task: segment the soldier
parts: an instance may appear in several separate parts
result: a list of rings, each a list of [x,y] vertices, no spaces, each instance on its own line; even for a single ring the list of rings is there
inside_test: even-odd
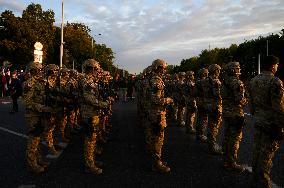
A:
[[[194,134],[196,132],[194,126],[195,119],[197,107],[196,104],[196,100],[194,96],[194,89],[195,85],[194,78],[194,73],[193,71],[190,71],[186,72],[186,79],[183,90],[185,99],[186,107],[186,116],[185,114],[186,122],[185,120],[186,133]]]
[[[206,105],[206,109],[208,116],[208,129],[209,127],[207,139],[208,137],[208,148],[210,153],[215,154],[222,154],[222,150],[216,142],[219,129],[221,124],[222,116],[222,101],[220,89],[221,89],[221,83],[219,79],[221,68],[218,64],[213,64],[208,67],[209,73],[209,75],[207,79],[206,77],[207,87],[207,91],[205,91]]]
[[[249,103],[251,112],[255,120],[255,124],[254,125],[255,129],[253,147],[253,163],[252,167],[253,173],[253,187],[258,188],[268,188],[272,187],[270,176],[270,172],[273,164],[273,159],[275,154],[279,148],[281,140],[283,140],[284,132],[284,127],[283,123],[284,119],[284,90],[282,81],[273,75],[277,72],[279,60],[276,56],[268,56],[264,58],[263,64],[263,71],[258,75],[251,80],[249,90],[250,98]]]
[[[223,83],[221,87],[221,91],[223,110],[223,114],[224,126],[225,126],[223,143],[224,161],[224,167],[228,169],[236,170],[241,172],[246,169],[242,165],[238,164],[238,154],[239,144],[242,138],[242,133],[244,125],[244,114],[243,107],[247,104],[247,100],[245,97],[245,87],[243,83],[239,78],[240,74],[240,66],[239,62],[230,62],[224,66],[224,78]]]
[[[55,129],[55,134],[59,136],[63,142],[69,142],[69,138],[68,140],[65,135],[66,129],[66,124],[70,122],[69,115],[73,107],[72,106],[72,90],[71,92],[72,86],[71,88],[70,81],[73,79],[70,79],[69,74],[69,69],[68,69],[64,67],[64,68],[61,69],[59,73],[60,75],[59,88],[60,86],[60,95],[62,100],[62,104],[61,106],[57,106],[58,109],[57,114],[57,123]],[[67,127],[68,131],[70,130],[70,127]],[[68,126],[70,125],[69,123]]]
[[[173,78],[171,83],[172,91],[172,97],[174,102],[172,106],[173,107],[172,114],[173,112],[173,117],[174,121],[177,121],[178,119],[178,99],[179,95],[178,90],[177,84],[178,85],[179,78],[177,73],[175,73],[174,75],[173,73]]]
[[[62,105],[61,100],[58,76],[59,67],[57,65],[53,64],[49,64],[45,67],[46,79],[45,93],[46,97],[46,105],[52,108],[54,113],[47,119],[46,120],[46,124],[44,132],[44,138],[47,144],[48,149],[51,154],[54,155],[58,155],[59,153],[60,152],[55,149],[54,138],[54,132],[55,126],[60,124],[60,120],[61,120],[58,115],[59,114],[60,114],[62,109],[61,108]]]
[[[45,82],[42,76],[41,70],[42,66],[37,62],[33,62],[28,64],[26,71],[26,74],[29,74],[29,78],[24,84],[24,91],[23,96],[26,108],[26,113],[25,115],[26,121],[29,127],[28,138],[26,149],[26,158],[27,166],[30,171],[35,173],[39,173],[44,172],[44,168],[47,167],[48,163],[42,160],[39,149],[40,145],[40,141],[44,131],[43,113],[49,113],[53,110],[49,107],[45,106],[44,96],[45,94]]]
[[[170,98],[164,98],[164,83],[162,77],[165,71],[167,66],[165,61],[160,59],[156,59],[158,60],[153,61],[152,66],[153,75],[150,81],[151,94],[150,97],[150,104],[151,108],[147,109],[149,117],[149,123],[146,128],[151,136],[152,145],[151,149],[152,161],[152,170],[157,171],[164,173],[170,172],[170,168],[163,162],[161,157],[162,153],[162,148],[164,140],[164,130],[167,124],[166,121],[166,108],[165,110],[166,105],[170,104],[174,101]]]
[[[177,87],[177,107],[178,111],[177,114],[178,122],[178,126],[184,126],[185,124],[184,120],[185,104],[185,100],[183,90],[184,86],[185,72],[179,72],[178,75],[178,81],[176,86],[174,87]]]
[[[83,71],[85,75],[84,79],[80,81],[80,97],[81,95],[80,104],[81,110],[85,136],[84,141],[84,146],[85,172],[88,173],[93,173],[97,175],[102,174],[102,169],[98,167],[98,165],[95,161],[95,157],[94,155],[96,147],[97,136],[97,132],[99,129],[99,125],[100,121],[99,116],[99,108],[108,108],[108,103],[100,100],[99,94],[99,90],[96,75],[97,77],[97,72],[100,67],[98,62],[93,59],[87,59],[83,64]]]
[[[196,139],[199,140],[204,143],[207,142],[207,138],[205,135],[206,127],[207,129],[208,117],[206,111],[206,107],[204,101],[204,89],[206,89],[206,86],[204,86],[204,81],[208,76],[208,69],[204,68],[203,68],[198,71],[199,79],[196,81],[196,85],[194,94],[196,98],[196,102],[198,111],[197,113],[196,132]]]

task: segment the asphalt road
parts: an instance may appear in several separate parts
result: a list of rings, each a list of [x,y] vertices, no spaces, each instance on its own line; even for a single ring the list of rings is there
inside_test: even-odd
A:
[[[165,133],[165,139],[163,157],[172,170],[170,174],[160,174],[151,171],[151,166],[145,151],[143,130],[139,125],[139,120],[136,113],[136,106],[135,102],[131,102],[123,103],[119,102],[114,105],[113,124],[113,129],[109,140],[104,146],[104,153],[96,159],[104,162],[103,175],[99,176],[84,173],[83,152],[83,144],[82,136],[77,134],[57,159],[49,159],[52,163],[47,172],[41,175],[34,175],[29,173],[26,169],[24,158],[25,154],[27,127],[24,118],[24,108],[20,100],[20,112],[13,114],[9,114],[11,106],[9,99],[0,99],[0,188],[9,188],[58,187],[62,188],[77,187],[211,187],[241,187],[243,188],[250,187],[251,174],[249,171],[239,174],[227,171],[222,166],[222,158],[219,156],[212,156],[207,153],[207,146],[196,142],[194,136],[187,135],[184,128],[175,126],[173,122],[169,121]],[[252,120],[251,116],[246,116],[246,120],[247,124],[244,130],[244,137],[240,146],[239,157],[240,162],[251,166],[253,133]],[[282,146],[276,155],[272,172],[272,179],[274,183],[274,187],[284,187],[284,150]],[[220,144],[223,136],[223,130],[221,128],[218,140]],[[47,152],[43,150],[44,155]]]

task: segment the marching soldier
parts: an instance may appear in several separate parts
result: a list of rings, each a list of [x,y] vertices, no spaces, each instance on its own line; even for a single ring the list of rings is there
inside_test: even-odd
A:
[[[97,175],[102,174],[102,169],[98,165],[95,160],[95,156],[94,155],[96,147],[97,135],[99,128],[100,119],[99,118],[100,114],[99,109],[102,108],[108,108],[108,103],[101,100],[99,94],[99,90],[96,75],[97,77],[97,72],[100,67],[98,62],[93,59],[89,59],[84,62],[83,67],[83,71],[85,75],[84,79],[80,81],[80,93],[81,99],[80,99],[82,118],[84,125],[83,125],[85,137],[84,140],[84,150],[85,168],[85,172],[89,173],[93,173]]]
[[[178,126],[184,126],[185,124],[184,120],[185,104],[184,91],[183,93],[184,86],[185,72],[179,72],[178,75],[178,81],[176,86],[174,87],[177,87],[177,107],[178,111],[177,114],[178,122]]]
[[[170,167],[167,166],[165,162],[162,161],[162,148],[164,140],[164,130],[167,124],[166,119],[166,108],[165,110],[166,105],[170,104],[174,101],[170,98],[164,98],[164,83],[162,77],[165,71],[167,66],[165,60],[158,59],[152,62],[152,71],[153,75],[150,81],[151,96],[150,97],[150,104],[151,108],[147,109],[149,117],[148,116],[149,122],[146,127],[147,131],[150,136],[150,140],[152,141],[151,151],[152,159],[152,170],[157,171],[164,173],[170,172]]]
[[[249,101],[251,113],[252,113],[255,120],[255,129],[253,147],[253,163],[252,167],[253,173],[253,187],[258,188],[268,188],[272,187],[270,176],[270,172],[273,164],[273,159],[275,154],[280,147],[280,143],[283,139],[284,135],[284,128],[283,124],[284,118],[284,90],[282,81],[273,75],[277,72],[279,60],[276,56],[268,56],[264,58],[263,64],[263,72],[252,79],[250,83],[250,99]]]
[[[186,79],[183,90],[184,92],[185,101],[186,105],[186,113],[185,117],[186,119],[185,121],[186,133],[194,134],[196,132],[194,126],[196,114],[197,107],[196,104],[196,100],[194,94],[195,83],[194,80],[194,73],[193,71],[190,71],[186,72]]]
[[[207,108],[206,108],[208,116],[208,129],[209,127],[207,139],[208,137],[208,148],[210,153],[215,154],[223,154],[221,149],[217,143],[216,142],[218,134],[219,129],[221,124],[222,116],[222,99],[220,89],[221,91],[221,83],[219,79],[221,68],[218,64],[213,64],[208,67],[209,73],[209,75],[207,79],[206,77],[207,87],[208,91],[205,91],[206,104]]]
[[[224,78],[223,83],[221,87],[221,91],[223,110],[223,117],[225,129],[224,134],[223,144],[224,158],[224,168],[231,169],[243,172],[245,169],[242,165],[238,164],[238,156],[239,144],[242,138],[244,123],[244,112],[243,107],[247,104],[247,100],[245,96],[245,87],[243,83],[239,78],[240,74],[241,74],[240,70],[240,66],[239,62],[230,62],[224,66]]]
[[[207,142],[207,138],[205,135],[206,130],[208,121],[208,116],[206,112],[206,108],[205,101],[204,102],[205,95],[204,93],[207,88],[204,81],[208,76],[208,69],[204,68],[203,68],[198,71],[199,78],[196,82],[195,93],[197,108],[198,110],[197,114],[196,131],[196,139],[199,140],[204,143]]]
[[[37,173],[43,173],[48,164],[47,162],[43,161],[40,152],[40,141],[43,135],[44,131],[44,120],[43,120],[45,113],[51,113],[52,110],[51,107],[46,106],[44,97],[45,95],[45,82],[42,76],[41,70],[42,66],[39,62],[33,62],[28,64],[26,72],[30,76],[28,80],[24,83],[24,91],[23,96],[26,108],[26,112],[25,117],[27,123],[29,127],[28,138],[26,150],[26,161],[28,169],[32,172]]]
[[[59,68],[57,65],[53,64],[49,64],[45,67],[46,81],[45,89],[46,101],[46,105],[52,108],[54,113],[50,116],[50,119],[47,119],[47,125],[45,128],[44,132],[44,136],[49,152],[53,155],[58,155],[59,153],[60,152],[55,149],[54,138],[54,130],[56,125],[59,125],[61,120],[58,115],[59,114],[61,113],[62,102],[58,80],[58,74]]]

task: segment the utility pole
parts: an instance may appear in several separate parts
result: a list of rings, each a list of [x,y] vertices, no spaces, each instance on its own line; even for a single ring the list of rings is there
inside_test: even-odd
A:
[[[258,74],[260,74],[260,53],[258,56]]]
[[[269,53],[268,48],[268,39],[267,42],[267,46],[266,44],[267,52],[267,57]]]
[[[61,31],[61,38],[60,53],[60,70],[62,68],[62,64],[63,54],[63,42],[64,44],[63,39],[63,34],[64,20],[64,0],[62,0],[62,16]]]

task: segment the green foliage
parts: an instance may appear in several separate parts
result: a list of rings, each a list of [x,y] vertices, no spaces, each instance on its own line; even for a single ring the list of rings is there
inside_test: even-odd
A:
[[[186,71],[191,70],[196,72],[203,67],[207,67],[211,64],[218,64],[221,66],[231,61],[236,61],[240,62],[242,75],[241,74],[241,78],[245,80],[250,79],[257,74],[258,66],[258,54],[261,54],[261,58],[267,54],[267,42],[268,40],[269,51],[269,55],[274,55],[280,57],[280,64],[284,64],[284,30],[283,28],[279,34],[272,34],[266,37],[261,36],[256,39],[244,42],[239,45],[233,44],[228,48],[217,48],[210,50],[203,50],[200,55],[196,57],[192,57],[188,59],[183,59],[179,66],[174,66],[170,73],[174,73],[182,71]],[[280,66],[276,75],[282,79],[284,78],[284,66]]]
[[[33,61],[34,42],[41,42],[43,45],[43,63],[48,64],[52,63],[59,64],[59,58],[61,39],[61,28],[54,26],[55,19],[53,10],[42,11],[41,5],[32,3],[24,10],[21,17],[15,17],[12,11],[7,10],[1,13],[0,22],[0,57],[11,62],[19,67],[24,68],[28,62]],[[108,70],[112,73],[117,72],[117,68],[113,66],[114,53],[113,53],[111,48],[109,48],[104,44],[98,45],[89,34],[91,30],[87,26],[82,23],[67,23],[64,28],[64,45],[63,64],[70,68],[74,60],[76,68],[80,69],[83,61],[90,58],[93,58],[99,61],[104,69]]]

